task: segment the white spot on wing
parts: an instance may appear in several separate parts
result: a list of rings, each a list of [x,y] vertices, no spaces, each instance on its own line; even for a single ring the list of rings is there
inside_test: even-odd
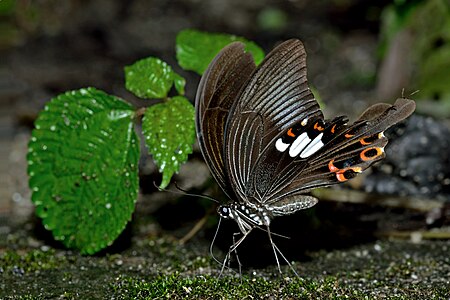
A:
[[[280,137],[276,142],[275,146],[278,151],[283,152],[289,147],[289,144],[284,143]]]
[[[323,133],[320,133],[303,151],[300,155],[301,158],[305,158],[310,156],[316,152],[325,145],[323,143],[321,140]]]
[[[301,124],[302,126],[306,126],[308,121],[308,118],[306,118],[302,120]]]
[[[306,132],[304,132],[293,142],[289,150],[289,155],[292,157],[294,157],[298,155],[311,140],[308,136]]]

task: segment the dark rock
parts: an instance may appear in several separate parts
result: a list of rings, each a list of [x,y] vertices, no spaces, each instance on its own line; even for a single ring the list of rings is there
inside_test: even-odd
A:
[[[386,135],[389,139],[389,143],[386,148],[386,159],[374,167],[372,174],[368,175],[365,181],[366,191],[395,195],[434,198],[450,201],[450,171],[448,167],[450,163],[450,131],[446,124],[433,119],[415,114],[404,122],[386,131]]]

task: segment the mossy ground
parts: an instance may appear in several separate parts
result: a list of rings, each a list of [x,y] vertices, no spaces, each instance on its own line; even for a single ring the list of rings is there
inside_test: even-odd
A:
[[[2,236],[0,244],[0,299],[211,299],[450,299],[450,241],[426,241],[416,244],[406,241],[376,241],[338,250],[309,252],[309,260],[293,264],[301,278],[296,277],[286,265],[282,267],[283,274],[279,275],[276,265],[260,269],[244,269],[241,276],[236,270],[225,270],[220,278],[220,267],[208,254],[208,242],[198,238],[182,246],[172,237],[133,237],[131,246],[117,253],[107,252],[94,256],[83,256],[75,252],[44,245],[25,229]]]

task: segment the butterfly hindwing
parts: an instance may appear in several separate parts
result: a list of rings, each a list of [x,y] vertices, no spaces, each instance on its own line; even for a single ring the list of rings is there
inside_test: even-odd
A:
[[[383,135],[383,131],[412,114],[415,108],[415,103],[411,100],[402,98],[397,100],[394,105],[384,104],[376,104],[365,111],[358,120],[351,125],[338,127],[332,135],[326,139],[327,141],[321,149],[307,160],[307,163],[301,166],[295,178],[291,179],[287,185],[278,185],[268,193],[268,199],[267,203],[275,203],[282,200],[286,197],[307,192],[314,188],[326,186],[346,181],[354,177],[378,161],[385,157],[384,148],[388,142],[387,138]]]

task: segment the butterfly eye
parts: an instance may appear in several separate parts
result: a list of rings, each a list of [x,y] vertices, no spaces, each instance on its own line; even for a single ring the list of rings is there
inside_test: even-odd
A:
[[[229,206],[220,206],[217,211],[218,211],[218,213],[221,217],[225,218],[229,218],[230,216],[230,214],[231,210]]]

